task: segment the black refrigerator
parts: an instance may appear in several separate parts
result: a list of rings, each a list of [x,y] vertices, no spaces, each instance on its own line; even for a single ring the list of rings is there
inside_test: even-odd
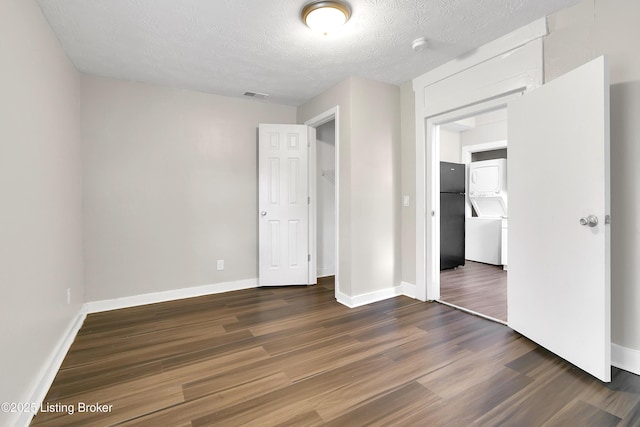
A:
[[[440,269],[443,270],[465,265],[465,182],[465,165],[447,162],[440,162]]]

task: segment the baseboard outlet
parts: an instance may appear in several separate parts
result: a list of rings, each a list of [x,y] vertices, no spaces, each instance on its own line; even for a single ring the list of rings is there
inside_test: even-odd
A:
[[[225,282],[207,285],[179,289],[154,293],[145,294],[100,301],[94,301],[86,303],[88,313],[94,313],[157,303],[201,296],[246,289],[255,288],[258,286],[258,280],[255,278],[229,282]]]
[[[396,286],[394,287],[388,288],[369,293],[358,295],[351,297],[340,292],[336,292],[336,300],[340,303],[350,308],[353,308],[373,303],[395,297],[403,294],[401,286]]]
[[[70,323],[51,353],[49,357],[45,362],[40,372],[36,377],[36,381],[25,402],[36,403],[39,407],[44,400],[68,352],[87,315],[86,305],[83,305]],[[30,412],[21,412],[16,420],[14,426],[28,426],[35,414]]]
[[[612,343],[611,346],[611,364],[616,367],[640,376],[640,351],[622,346]]]
[[[417,291],[416,292],[417,287],[416,285],[411,283],[406,282],[402,281],[401,284],[402,290],[402,294],[408,297],[416,299]]]

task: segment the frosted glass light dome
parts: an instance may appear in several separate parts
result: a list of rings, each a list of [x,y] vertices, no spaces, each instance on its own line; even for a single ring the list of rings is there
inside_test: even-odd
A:
[[[303,20],[308,27],[315,31],[321,32],[326,35],[330,32],[340,27],[346,23],[350,17],[350,9],[345,4],[335,1],[320,1],[311,3],[305,6],[302,11]]]

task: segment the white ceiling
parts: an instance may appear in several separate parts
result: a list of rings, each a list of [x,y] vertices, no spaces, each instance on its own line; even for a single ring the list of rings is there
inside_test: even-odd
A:
[[[300,9],[309,0],[37,0],[50,24],[76,67],[82,72],[117,78],[172,86],[231,96],[241,96],[246,91],[264,92],[270,94],[267,102],[298,105],[352,75],[394,84],[402,84],[448,61],[537,19],[572,4],[579,0],[351,0],[352,18],[339,33],[326,36],[310,31],[300,20]],[[421,36],[428,37],[431,47],[427,50],[414,55],[410,42]]]

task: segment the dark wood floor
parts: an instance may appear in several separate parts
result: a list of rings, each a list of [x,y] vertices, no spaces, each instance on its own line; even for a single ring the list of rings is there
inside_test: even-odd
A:
[[[457,269],[443,270],[441,274],[441,300],[505,322],[507,321],[507,272],[503,270],[501,266],[490,265],[467,260],[465,265]]]
[[[114,405],[110,413],[38,414],[32,424],[46,426],[201,426],[205,425],[308,426],[318,425],[351,426],[368,425],[391,426],[640,426],[640,377],[614,369],[612,384],[601,383],[500,324],[476,317],[437,303],[423,303],[403,296],[350,310],[335,301],[333,285],[326,283],[311,287],[253,289],[89,315],[62,366],[44,403],[76,405],[80,402]]]

